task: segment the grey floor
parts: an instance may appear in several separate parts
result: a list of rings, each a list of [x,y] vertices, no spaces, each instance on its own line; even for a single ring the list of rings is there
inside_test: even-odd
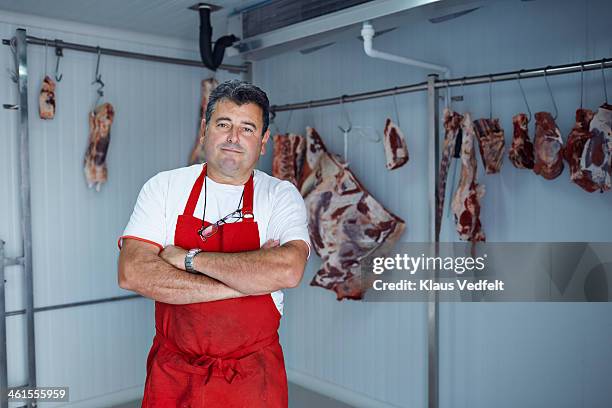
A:
[[[352,406],[343,403],[322,395],[313,392],[309,390],[291,383],[289,383],[289,408],[310,408],[314,407],[321,408],[352,408]],[[111,408],[140,408],[141,401],[140,400],[113,407]]]

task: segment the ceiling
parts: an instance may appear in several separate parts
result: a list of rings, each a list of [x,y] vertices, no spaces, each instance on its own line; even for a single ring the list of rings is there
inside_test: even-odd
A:
[[[0,0],[0,9],[9,11],[108,27],[197,41],[198,37],[199,18],[197,12],[187,8],[199,2],[195,0],[106,0],[102,1],[82,0]],[[262,0],[215,0],[210,3],[222,6],[222,9],[212,14],[213,32],[213,38],[226,34],[226,17],[238,10],[262,2]]]

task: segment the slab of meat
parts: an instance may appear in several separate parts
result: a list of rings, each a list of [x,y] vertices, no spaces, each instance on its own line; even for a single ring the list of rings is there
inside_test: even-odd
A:
[[[95,184],[97,191],[100,191],[101,184],[107,182],[107,176],[106,157],[110,141],[110,132],[115,113],[113,107],[110,103],[105,103],[98,106],[94,112],[90,112],[89,117],[89,144],[85,155],[84,164],[84,170],[89,189]]]
[[[332,154],[328,153],[318,133],[313,128],[307,128],[307,149],[305,166],[315,163],[301,185],[306,188],[305,201],[309,216],[309,232],[314,251],[322,258],[322,264],[310,284],[336,291],[338,300],[346,299],[361,299],[371,282],[363,277],[361,271],[361,262],[366,256],[386,253],[399,239],[405,228],[404,221],[386,209],[370,195],[348,168]]]
[[[564,158],[568,163],[570,171],[570,180],[575,183],[586,191],[591,192],[598,190],[599,186],[590,178],[590,171],[583,171],[581,167],[581,160],[585,145],[591,137],[589,127],[594,114],[591,110],[585,109],[578,109],[576,112],[576,122],[567,139],[566,146],[564,150]]]
[[[203,163],[205,161],[203,144],[206,125],[205,118],[205,114],[210,94],[218,85],[218,81],[212,77],[201,81],[201,93],[200,116],[199,130],[190,157],[189,164]]]
[[[448,172],[450,164],[455,152],[457,139],[461,137],[461,125],[463,116],[446,108],[444,111],[444,120],[445,138],[443,143],[441,163],[440,164],[438,185],[437,198],[438,196],[436,211],[436,238],[440,233],[445,197]]]
[[[523,112],[513,116],[513,138],[511,147],[508,154],[510,160],[515,167],[521,169],[533,169],[534,165],[534,147],[528,135],[528,117]]]
[[[554,179],[562,173],[564,167],[563,160],[563,142],[560,131],[550,113],[546,112],[539,112],[535,114],[536,124],[536,131],[534,147],[535,161],[533,171],[548,180]]]
[[[288,180],[297,186],[300,178],[300,174],[302,169],[305,155],[306,141],[303,136],[295,134],[288,134],[282,135],[273,135],[273,141],[274,147],[273,152],[272,175],[282,180]]]
[[[475,134],[478,140],[481,157],[487,174],[493,174],[499,172],[503,162],[503,157],[505,142],[504,132],[499,123],[499,119],[480,119],[474,122],[475,128]]]
[[[55,89],[56,85],[52,78],[47,75],[44,79],[40,92],[39,97],[39,115],[41,119],[53,119],[55,112]]]
[[[485,241],[485,235],[482,229],[480,218],[480,201],[485,193],[485,186],[477,183],[477,164],[474,146],[475,140],[475,130],[469,113],[465,113],[462,124],[461,159],[461,173],[458,187],[452,201],[452,211],[454,215],[456,226],[460,239],[474,242],[481,241]]]
[[[392,170],[400,167],[409,161],[409,154],[404,135],[396,124],[392,122],[390,118],[387,118],[385,123],[384,134],[384,145],[386,160],[386,165],[387,169]]]
[[[604,104],[597,111],[590,123],[590,138],[585,144],[581,159],[581,168],[584,173],[587,173],[590,179],[601,192],[611,189],[612,160],[612,105]]]

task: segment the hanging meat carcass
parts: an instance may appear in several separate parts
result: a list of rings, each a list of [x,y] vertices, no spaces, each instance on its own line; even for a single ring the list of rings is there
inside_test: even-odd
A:
[[[598,110],[590,122],[590,138],[586,142],[582,154],[580,165],[582,170],[592,182],[596,188],[603,192],[611,189],[612,166],[612,105],[604,104]]]
[[[574,126],[567,139],[566,146],[564,150],[564,158],[568,163],[570,171],[570,180],[588,192],[592,192],[599,189],[598,185],[591,179],[589,171],[583,171],[581,167],[581,160],[586,143],[591,138],[590,123],[594,114],[591,110],[581,108],[576,111],[576,121]]]
[[[200,116],[200,121],[199,130],[190,157],[189,164],[203,163],[205,161],[203,145],[203,139],[206,127],[205,114],[210,94],[218,85],[218,81],[212,77],[201,81],[201,93]]]
[[[510,160],[515,167],[521,169],[533,169],[534,165],[534,147],[528,135],[528,117],[523,112],[513,116],[513,138],[511,147],[508,154]]]
[[[477,183],[477,164],[474,146],[475,132],[472,120],[469,113],[465,113],[462,123],[462,135],[460,159],[461,159],[461,174],[458,186],[452,201],[452,210],[454,215],[456,226],[460,239],[474,242],[481,241],[485,241],[485,235],[482,229],[480,219],[480,201],[485,193],[485,186]]]
[[[499,123],[499,119],[480,119],[474,122],[474,130],[479,143],[479,148],[486,174],[493,174],[499,172],[503,162],[503,157],[505,142],[504,132]]]
[[[386,167],[390,170],[397,169],[409,161],[409,154],[405,138],[399,127],[388,118],[387,118],[385,123],[384,132],[384,147],[386,159]]]
[[[105,103],[96,107],[95,111],[89,113],[89,144],[85,155],[84,164],[84,170],[89,189],[95,184],[97,191],[100,191],[101,184],[107,182],[107,176],[106,157],[110,142],[111,132],[111,126],[113,122],[115,113],[113,107],[110,103]]]
[[[535,161],[533,171],[546,179],[551,180],[559,176],[562,172],[564,167],[563,160],[563,142],[560,131],[555,122],[551,114],[547,112],[539,112],[535,114],[536,124],[536,130],[534,147]]]
[[[274,147],[273,152],[272,175],[282,180],[288,180],[297,186],[305,156],[306,142],[303,136],[295,134],[290,134],[282,135],[273,135],[273,141]]]
[[[55,118],[54,117],[56,105],[55,96],[55,89],[56,85],[52,78],[46,75],[43,81],[40,92],[39,97],[39,114],[40,118],[46,120]]]
[[[437,197],[438,197],[436,211],[436,237],[439,237],[442,218],[445,199],[447,178],[450,165],[455,152],[457,139],[461,137],[461,124],[463,119],[462,115],[445,108],[444,113],[444,122],[445,136],[442,149],[442,156],[440,164]]]
[[[307,127],[307,143],[306,158],[300,186],[309,215],[309,231],[314,250],[322,259],[322,265],[313,278],[310,284],[335,291],[338,299],[361,299],[371,283],[368,278],[362,277],[361,263],[367,256],[385,253],[398,241],[405,228],[404,221],[386,209],[370,195],[344,163],[328,152],[315,129]]]

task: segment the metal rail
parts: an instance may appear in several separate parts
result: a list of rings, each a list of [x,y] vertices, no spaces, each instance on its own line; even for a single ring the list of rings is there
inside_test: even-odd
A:
[[[154,55],[100,47],[68,42],[56,39],[54,40],[45,38],[41,38],[27,35],[26,40],[28,44],[36,45],[49,46],[58,48],[91,53],[96,54],[99,52],[101,54],[134,59],[190,66],[206,68],[204,64],[200,61]],[[244,65],[237,65],[221,64],[218,68],[234,73],[248,73],[248,66]],[[3,44],[7,45],[11,44],[9,39],[2,39]]]
[[[35,308],[33,309],[34,313],[67,308],[76,307],[95,304],[112,302],[138,298],[146,299],[146,298],[136,294],[137,295],[132,295],[118,296],[98,299],[83,301],[66,303]],[[19,310],[5,312],[5,316],[12,316],[24,314],[27,312],[24,308]]]
[[[435,80],[434,88],[440,88],[453,87],[516,80],[520,77],[522,79],[559,75],[578,72],[612,68],[612,58],[604,58],[606,59],[586,61],[569,64],[514,71],[492,74],[473,76],[468,76],[461,78]],[[349,102],[353,102],[389,96],[406,93],[424,91],[428,90],[428,82],[422,82],[413,84],[373,91],[322,99],[282,105],[272,105],[270,111],[274,113],[278,112],[334,105]]]

